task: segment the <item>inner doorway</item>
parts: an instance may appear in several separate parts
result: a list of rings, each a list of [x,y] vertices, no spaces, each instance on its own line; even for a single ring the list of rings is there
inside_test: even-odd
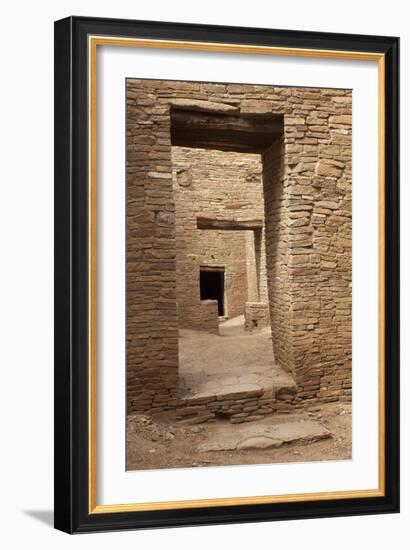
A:
[[[216,300],[218,303],[218,316],[222,318],[225,314],[224,292],[225,272],[225,268],[204,268],[200,267],[200,300]]]

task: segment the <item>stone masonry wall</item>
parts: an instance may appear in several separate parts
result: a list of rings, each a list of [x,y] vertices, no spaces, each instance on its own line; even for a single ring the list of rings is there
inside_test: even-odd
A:
[[[201,300],[192,312],[192,323],[191,329],[196,329],[215,334],[219,334],[219,327],[218,304],[217,300]],[[178,325],[181,329],[182,325],[178,314]]]
[[[247,272],[245,235],[241,231],[211,230],[197,230],[198,256],[198,266],[196,270],[196,276],[198,283],[191,289],[199,292],[199,266],[223,266],[225,269],[224,283],[225,297],[225,317],[231,318],[243,313],[247,294]],[[184,286],[187,291],[187,280],[183,281],[177,279],[177,297],[180,283],[182,294]]]
[[[258,301],[259,297],[257,263],[255,247],[255,231],[247,231],[245,235],[246,257],[246,267],[247,289],[247,301]]]
[[[293,352],[291,325],[292,321],[291,317],[292,289],[288,267],[289,259],[288,224],[290,223],[284,196],[285,175],[284,160],[285,151],[283,139],[279,138],[274,143],[263,155],[263,180],[265,200],[265,217],[266,245],[266,267],[268,275],[268,293],[274,355],[276,362],[296,379]]]
[[[268,303],[254,302],[246,302],[245,307],[245,330],[250,332],[261,329],[266,327],[270,324],[269,307]]]
[[[174,174],[174,192],[176,212],[177,276],[177,294],[179,327],[204,330],[206,321],[203,317],[200,306],[199,282],[200,266],[225,267],[225,316],[231,318],[244,313],[245,303],[248,298],[248,276],[247,235],[251,231],[241,230],[197,230],[197,216],[215,219],[256,219],[263,220],[263,199],[261,177],[261,155],[177,147],[172,147],[172,155]],[[250,275],[249,282],[255,286],[256,282]]]
[[[158,410],[175,407],[177,401],[178,343],[176,280],[175,198],[173,189],[170,126],[170,108],[175,100],[212,102],[236,107],[238,114],[261,116],[274,113],[283,116],[283,136],[270,151],[263,152],[266,227],[260,242],[266,241],[267,269],[275,359],[295,376],[299,399],[329,401],[349,398],[351,391],[351,150],[352,98],[350,90],[293,88],[272,86],[143,80],[127,80],[127,382],[129,410]]]
[[[175,210],[172,183],[172,168],[169,112],[167,107],[158,104],[156,96],[148,91],[145,84],[127,85],[127,297],[127,401],[128,411],[161,410],[175,406],[177,394],[178,376],[178,341],[177,326],[175,244]]]
[[[325,402],[349,397],[351,393],[351,166],[351,92],[342,90],[296,90],[294,94],[292,114],[285,115],[285,141],[286,161],[285,192],[286,200],[284,206],[288,220],[288,249],[287,254],[291,296],[291,336],[293,340],[293,358],[299,397],[305,399],[318,398]]]

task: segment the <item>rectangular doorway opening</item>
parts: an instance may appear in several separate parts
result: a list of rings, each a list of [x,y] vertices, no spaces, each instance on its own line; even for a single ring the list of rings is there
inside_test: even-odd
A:
[[[218,316],[222,318],[225,314],[224,295],[224,286],[225,272],[224,268],[213,269],[205,268],[200,268],[200,300],[216,300],[218,303]]]

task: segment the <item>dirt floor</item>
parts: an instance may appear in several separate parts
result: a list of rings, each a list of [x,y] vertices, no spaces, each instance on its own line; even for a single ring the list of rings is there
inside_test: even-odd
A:
[[[179,368],[180,388],[185,397],[193,397],[216,393],[231,393],[241,390],[242,385],[255,384],[266,392],[294,386],[293,379],[274,362],[271,330],[269,326],[255,333],[244,332],[244,317],[242,315],[229,320],[221,322],[219,326],[219,335],[198,331],[183,329],[179,331]]]
[[[226,439],[232,438],[240,425],[233,425],[228,421],[220,420],[210,423],[194,425],[184,424],[175,420],[169,413],[154,418],[146,415],[129,415],[128,420],[127,470],[207,467],[221,465],[234,465],[342,460],[351,459],[351,405],[346,403],[312,406],[310,410],[295,414],[277,415],[266,418],[262,421],[247,424],[247,429],[255,430],[255,434],[268,425],[275,429],[279,424],[292,422],[297,425],[306,421],[311,421],[330,432],[325,439],[320,440],[301,438],[291,443],[284,443],[275,448],[255,448],[247,450],[201,450],[204,444],[214,441],[216,434],[221,441],[226,433]]]
[[[229,465],[299,462],[323,460],[342,460],[351,458],[351,406],[348,402],[311,407],[293,414],[281,414],[277,412],[258,421],[235,424],[220,418],[201,424],[195,424],[190,420],[178,421],[171,411],[153,417],[141,414],[128,416],[127,442],[127,470],[144,469],[202,467]],[[294,386],[294,380],[275,363],[270,327],[251,333],[245,332],[243,315],[219,324],[219,335],[190,330],[180,330],[179,347],[179,371],[181,395],[186,399],[193,400],[208,396],[243,393],[244,388],[256,388],[268,395]]]

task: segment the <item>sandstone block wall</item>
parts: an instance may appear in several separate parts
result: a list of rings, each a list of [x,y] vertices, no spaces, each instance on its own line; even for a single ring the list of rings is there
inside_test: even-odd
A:
[[[281,388],[262,388],[252,384],[243,386],[241,390],[230,393],[226,391],[221,394],[211,394],[183,397],[180,401],[176,410],[176,418],[190,424],[208,422],[212,422],[218,419],[229,419],[232,424],[248,422],[260,420],[267,416],[277,413],[281,414],[293,412],[303,407],[304,403],[296,396],[296,388],[292,386],[285,386]]]
[[[265,202],[266,265],[268,277],[268,297],[271,323],[273,347],[275,360],[296,379],[293,344],[292,339],[292,313],[291,309],[292,297],[292,283],[288,266],[289,247],[288,224],[291,223],[286,208],[285,179],[285,147],[283,139],[277,139],[270,148],[263,152],[263,179]]]
[[[208,396],[200,398],[186,400],[182,399],[176,413],[179,420],[185,421],[192,423],[211,422],[218,418],[229,419],[232,424],[261,420],[266,416],[280,410],[281,403],[276,403],[274,396],[272,392],[265,392],[260,388],[258,389],[248,389],[242,393],[226,394],[222,396]]]
[[[128,405],[130,410],[157,410],[175,407],[177,400],[178,357],[177,270],[175,207],[176,196],[173,181],[173,165],[170,126],[170,109],[172,102],[178,101],[187,106],[196,101],[208,102],[214,110],[258,116],[273,113],[283,115],[283,136],[262,152],[265,224],[254,250],[266,246],[266,278],[268,287],[275,359],[295,377],[299,399],[319,399],[327,401],[350,397],[351,389],[351,123],[352,107],[350,90],[289,88],[272,86],[139,80],[127,80],[127,375]]]
[[[127,290],[127,399],[129,411],[161,410],[175,406],[178,381],[178,352],[175,251],[175,209],[172,185],[172,167],[169,116],[168,107],[159,105],[155,96],[148,91],[144,84],[142,89],[133,85],[127,85]]]
[[[318,398],[324,401],[330,401],[350,396],[351,390],[351,216],[351,92],[340,90],[300,90],[294,93],[299,103],[293,112],[285,115],[285,202],[283,206],[287,217],[288,246],[286,255],[291,291],[290,327],[293,346],[293,360],[299,398]]]
[[[269,308],[269,304],[265,303],[257,302],[246,302],[245,307],[245,330],[250,332],[264,328],[270,325],[270,321]]]
[[[231,318],[244,313],[245,305],[250,293],[254,296],[258,291],[255,253],[253,245],[253,231],[241,230],[202,230],[197,228],[197,216],[218,220],[259,220],[263,222],[264,208],[261,175],[262,168],[260,155],[191,148],[172,147],[174,193],[176,213],[176,244],[177,294],[179,326],[183,328],[206,329],[208,323],[202,324],[203,316],[200,312],[199,278],[201,267],[223,267],[225,271],[225,316]],[[259,263],[265,262],[265,255],[262,251]],[[266,294],[266,275],[262,282]]]
[[[203,330],[203,331],[215,334],[219,334],[219,327],[218,304],[217,300],[202,300],[195,303],[193,308],[185,311],[189,312],[191,324],[186,324],[186,328],[193,330]],[[184,324],[180,321],[180,317],[178,314],[178,324],[179,328],[183,328]],[[178,313],[180,307],[178,302]]]

